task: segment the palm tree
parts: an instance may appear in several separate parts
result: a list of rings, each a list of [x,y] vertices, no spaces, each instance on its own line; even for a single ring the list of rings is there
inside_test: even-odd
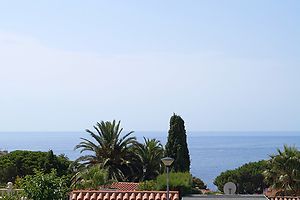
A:
[[[99,186],[101,186],[105,185],[109,183],[107,170],[97,165],[95,165],[89,168],[86,168],[77,172],[72,178],[71,181],[71,187],[74,189],[98,189]]]
[[[277,149],[278,154],[270,156],[272,158],[268,161],[269,167],[264,173],[265,178],[268,183],[275,189],[280,193],[286,195],[296,195],[300,194],[300,152],[294,147],[290,147],[285,145],[283,151]]]
[[[132,158],[133,160],[132,152],[132,148],[137,142],[135,137],[129,136],[134,132],[132,131],[126,134],[122,138],[121,134],[123,130],[120,126],[120,120],[117,124],[114,119],[112,122],[106,121],[107,122],[102,121],[97,123],[94,127],[95,133],[87,128],[86,132],[89,133],[93,140],[90,140],[85,138],[81,138],[82,142],[76,145],[75,149],[80,149],[80,152],[91,152],[92,154],[82,156],[75,161],[77,161],[88,167],[94,165],[99,164],[108,170],[108,178],[111,179],[121,181],[127,180],[129,174],[127,173],[132,171]]]
[[[154,139],[150,139],[144,138],[144,144],[140,144],[136,145],[135,151],[138,157],[139,169],[140,172],[142,172],[142,176],[139,178],[143,180],[148,180],[156,178],[160,173],[161,169],[161,159],[163,155],[163,147],[159,140]]]

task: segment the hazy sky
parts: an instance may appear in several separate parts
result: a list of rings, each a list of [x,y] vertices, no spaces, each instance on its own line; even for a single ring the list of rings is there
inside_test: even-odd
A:
[[[283,130],[300,130],[300,1],[253,0],[185,1],[164,0],[142,1],[91,1],[62,0],[40,1],[17,1],[12,0],[0,2],[0,125],[0,131],[80,131],[90,127],[99,120],[121,119],[124,129],[137,130],[167,130],[170,116],[174,112],[181,115],[185,121],[187,130],[219,131],[260,130],[264,131]]]

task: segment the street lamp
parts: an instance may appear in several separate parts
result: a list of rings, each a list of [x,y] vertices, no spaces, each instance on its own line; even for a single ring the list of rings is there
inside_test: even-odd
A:
[[[174,160],[175,159],[168,157],[164,157],[166,158],[162,158],[161,160],[164,164],[166,166],[167,174],[167,200],[169,200],[169,168],[172,164]]]

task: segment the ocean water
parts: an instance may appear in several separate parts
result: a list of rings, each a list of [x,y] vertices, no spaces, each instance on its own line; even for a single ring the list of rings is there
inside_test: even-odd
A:
[[[270,154],[275,154],[277,148],[283,148],[284,144],[300,147],[300,132],[250,132],[193,132],[188,134],[188,143],[191,159],[191,171],[193,175],[199,177],[207,184],[210,189],[217,189],[213,184],[213,179],[223,171],[236,168],[248,162],[258,161],[264,159],[268,159]],[[81,137],[89,138],[88,134],[84,132],[2,132],[0,135],[0,150],[9,150],[7,151],[20,150],[47,151],[51,149],[57,154],[66,154],[72,161],[81,155],[79,152],[74,150],[75,145],[79,143]],[[167,139],[167,132],[136,132],[135,135],[140,142],[143,142],[143,137],[156,138],[160,140],[162,144],[165,144]]]

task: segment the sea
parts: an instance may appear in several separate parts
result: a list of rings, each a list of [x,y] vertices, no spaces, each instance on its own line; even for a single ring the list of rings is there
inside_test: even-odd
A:
[[[213,183],[214,179],[222,172],[227,170],[234,169],[246,163],[267,159],[272,155],[276,153],[278,148],[282,149],[284,145],[290,145],[300,148],[300,132],[213,132],[195,132],[187,132],[187,139],[191,162],[191,173],[195,176],[201,178],[211,190],[216,190],[216,186]],[[0,150],[5,150],[9,151],[18,150],[44,151],[53,150],[55,154],[65,154],[69,159],[74,160],[81,155],[79,151],[73,148],[82,140],[79,138],[90,138],[87,132],[0,132]],[[156,138],[164,145],[167,140],[167,132],[136,131],[134,134],[141,143],[144,137],[149,138]]]

